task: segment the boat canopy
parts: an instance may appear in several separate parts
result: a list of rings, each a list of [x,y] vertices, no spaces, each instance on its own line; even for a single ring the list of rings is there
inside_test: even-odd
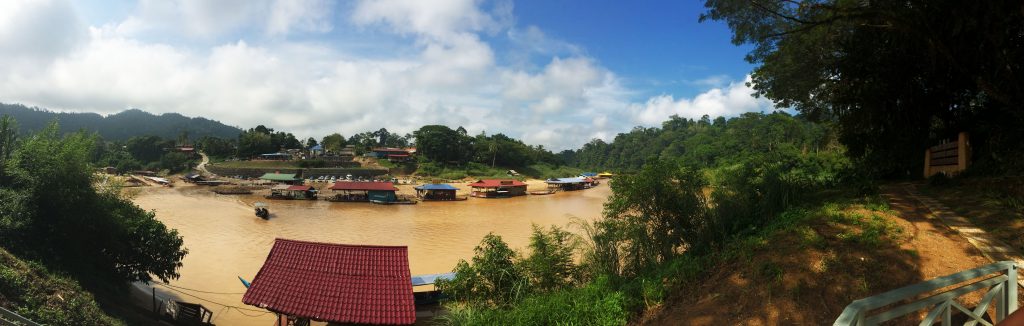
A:
[[[573,178],[554,178],[546,180],[545,179],[545,183],[552,184],[564,184],[581,183],[590,182],[585,179],[587,178],[580,177],[577,177]]]
[[[455,187],[448,184],[426,184],[419,186],[415,187],[416,190],[457,190],[459,189]]]
[[[411,277],[411,282],[413,286],[416,286],[434,284],[438,280],[451,280],[455,278],[455,272],[449,272],[447,273],[433,274],[429,274],[415,275]]]

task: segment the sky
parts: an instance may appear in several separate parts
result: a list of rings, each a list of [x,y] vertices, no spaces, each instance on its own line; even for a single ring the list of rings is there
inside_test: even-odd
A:
[[[405,134],[430,123],[465,128],[472,134],[498,132],[555,150],[577,148],[594,138],[609,139],[636,126],[658,126],[672,114],[688,118],[727,116],[772,110],[771,101],[754,97],[747,84],[752,65],[743,60],[750,47],[732,45],[730,31],[722,22],[698,22],[703,1],[461,0],[218,0],[7,0],[0,2],[0,92],[0,103],[18,103],[54,110],[113,114],[133,107],[157,114],[169,112],[209,118],[246,129],[260,124],[316,139],[334,132],[346,135],[383,128]]]

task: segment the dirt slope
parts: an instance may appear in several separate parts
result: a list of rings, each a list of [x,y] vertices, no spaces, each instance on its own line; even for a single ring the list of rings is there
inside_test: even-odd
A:
[[[990,263],[975,248],[937,221],[925,217],[926,209],[909,199],[897,188],[884,188],[884,197],[889,200],[891,209],[859,205],[822,210],[805,225],[769,236],[761,248],[753,252],[748,258],[721,264],[703,281],[683,288],[660,307],[642,317],[639,323],[657,325],[830,325],[846,306],[854,300],[937,277]]]

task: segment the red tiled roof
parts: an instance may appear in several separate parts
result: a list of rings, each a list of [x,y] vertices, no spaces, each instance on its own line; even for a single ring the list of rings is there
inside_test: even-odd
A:
[[[262,267],[241,300],[246,304],[264,308],[278,313],[317,320],[339,323],[380,324],[412,324],[416,321],[407,248],[403,246],[367,246],[319,243],[282,239],[277,239]]]
[[[526,184],[522,182],[515,180],[489,179],[484,180],[478,180],[477,182],[467,185],[471,187],[486,188],[495,188],[505,186],[526,186]]]
[[[328,189],[335,190],[363,190],[386,191],[392,191],[398,189],[390,182],[336,182]]]
[[[308,191],[314,188],[312,186],[300,185],[294,185],[287,188],[286,189],[286,190],[295,191]]]

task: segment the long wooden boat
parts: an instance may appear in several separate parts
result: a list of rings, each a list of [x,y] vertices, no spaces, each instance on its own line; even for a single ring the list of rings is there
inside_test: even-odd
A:
[[[532,195],[550,195],[555,193],[554,191],[546,190],[541,190],[537,191],[530,191],[529,194]]]
[[[226,195],[252,194],[253,192],[251,189],[238,187],[215,187],[212,191],[217,194]]]
[[[429,199],[424,197],[420,197],[419,201],[464,201],[468,200],[468,196],[463,196],[459,197],[455,197],[452,199]]]
[[[413,200],[406,200],[390,201],[374,200],[370,200],[371,203],[385,205],[408,205],[417,204],[417,201]]]

